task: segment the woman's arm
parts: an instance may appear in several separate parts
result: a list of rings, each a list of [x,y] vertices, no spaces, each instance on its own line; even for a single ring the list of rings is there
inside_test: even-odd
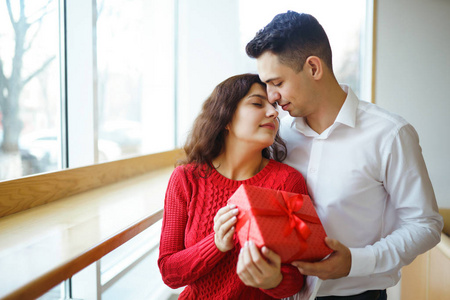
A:
[[[287,264],[281,264],[281,272],[283,276],[283,279],[280,284],[276,287],[272,289],[268,289],[266,290],[262,289],[263,292],[275,298],[285,298],[293,295],[299,292],[302,288],[304,284],[305,276],[302,275],[297,268],[291,265]]]
[[[166,193],[162,229],[160,243],[160,251],[158,263],[163,280],[170,288],[178,288],[190,284],[206,274],[225,256],[225,253],[219,251],[214,242],[214,232],[206,236],[205,238],[189,248],[185,248],[185,231],[188,220],[188,215],[187,211],[191,193],[189,183],[182,167],[178,167],[171,176]]]

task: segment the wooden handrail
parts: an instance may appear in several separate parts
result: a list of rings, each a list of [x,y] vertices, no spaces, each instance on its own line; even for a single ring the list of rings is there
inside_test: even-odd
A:
[[[139,158],[111,163],[51,173],[0,183],[0,191],[9,191],[7,196],[0,194],[3,211],[10,214],[0,218],[0,299],[35,299],[43,294],[59,283],[67,279],[140,233],[162,218],[165,191],[176,159],[181,157],[179,150],[154,157]],[[20,198],[27,203],[23,205],[9,205]],[[25,185],[20,186],[19,181]]]
[[[55,286],[65,280],[71,277],[83,269],[101,258],[113,250],[122,245],[149,227],[162,218],[163,210],[161,209],[148,216],[104,241],[96,245],[92,248],[55,268],[44,274],[30,281],[25,283],[17,289],[12,291],[7,295],[0,292],[1,299],[8,300],[13,300],[36,299]]]
[[[124,243],[161,219],[166,185],[173,168],[166,168],[117,183],[24,211],[0,219],[0,299],[35,299],[60,282],[64,281]]]

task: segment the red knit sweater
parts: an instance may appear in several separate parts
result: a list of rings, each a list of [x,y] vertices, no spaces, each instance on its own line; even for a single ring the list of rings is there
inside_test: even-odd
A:
[[[164,281],[171,289],[188,285],[181,294],[179,299],[268,299],[288,297],[299,291],[303,285],[303,277],[294,266],[283,264],[281,268],[283,280],[276,288],[265,290],[249,287],[243,284],[236,273],[236,268],[240,246],[235,236],[235,248],[225,253],[220,252],[215,245],[214,238],[213,219],[219,209],[227,204],[229,198],[242,183],[246,184],[298,193],[307,194],[307,188],[303,177],[298,171],[286,165],[270,160],[266,167],[253,177],[243,181],[230,180],[214,170],[207,178],[201,178],[191,165],[176,167],[170,179],[166,194],[158,264]]]

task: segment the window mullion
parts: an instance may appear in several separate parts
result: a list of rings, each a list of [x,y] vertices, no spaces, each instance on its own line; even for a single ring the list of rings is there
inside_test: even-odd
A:
[[[66,27],[67,83],[67,109],[68,113],[67,120],[68,156],[68,166],[72,168],[86,165],[94,163],[95,136],[94,131],[95,127],[94,102],[94,69],[93,40],[94,29],[92,25],[94,16],[92,0],[66,0]]]

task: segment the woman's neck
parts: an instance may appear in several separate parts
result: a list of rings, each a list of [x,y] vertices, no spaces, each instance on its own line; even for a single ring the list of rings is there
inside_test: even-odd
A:
[[[218,172],[225,177],[234,180],[245,180],[250,178],[254,176],[262,170],[268,162],[268,160],[262,157],[261,151],[254,153],[239,153],[238,149],[235,149],[235,151],[228,150],[219,155],[212,163]]]

